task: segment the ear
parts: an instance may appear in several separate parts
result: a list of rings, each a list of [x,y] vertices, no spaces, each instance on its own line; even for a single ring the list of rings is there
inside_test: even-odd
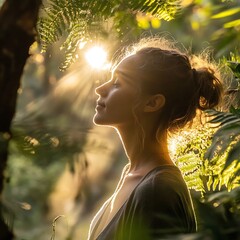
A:
[[[161,109],[165,104],[165,96],[161,94],[155,94],[157,95],[153,95],[148,98],[144,107],[144,112],[155,112]]]

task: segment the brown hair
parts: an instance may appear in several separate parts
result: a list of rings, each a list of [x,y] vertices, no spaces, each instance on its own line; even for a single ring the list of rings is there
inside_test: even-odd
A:
[[[176,47],[174,42],[167,40],[164,38],[153,38],[149,39],[143,39],[137,44],[133,46],[133,50],[128,55],[136,54],[139,58],[136,70],[141,82],[141,91],[152,94],[162,93],[166,99],[166,103],[160,115],[159,129],[167,129],[171,131],[183,127],[195,117],[197,109],[204,110],[217,106],[221,98],[222,86],[217,69],[214,64],[209,62],[207,54],[199,56],[188,54]]]

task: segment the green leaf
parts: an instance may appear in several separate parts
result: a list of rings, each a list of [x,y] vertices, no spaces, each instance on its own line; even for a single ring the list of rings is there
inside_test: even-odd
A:
[[[212,16],[213,19],[222,18],[233,15],[239,12],[240,12],[240,7],[236,8],[229,9],[225,11],[219,13]]]
[[[215,133],[213,137],[211,146],[209,147],[204,156],[206,159],[210,159],[210,160],[214,158],[214,156],[218,154],[219,155],[223,154],[225,152],[236,137],[239,136],[239,132],[235,132],[233,129],[235,128],[231,128],[230,130],[226,131],[224,131],[221,129]],[[240,130],[238,126],[236,129],[239,131]]]
[[[225,113],[227,114],[222,114],[218,116],[217,116],[208,122],[211,123],[220,123],[220,125],[223,121],[226,122],[234,119],[235,121],[236,117],[236,116],[230,113]]]
[[[240,130],[240,122],[238,118],[235,123],[231,123],[229,124],[225,123],[224,126],[222,126],[218,129],[214,135],[214,137],[217,136],[215,137],[220,137],[224,135],[224,134],[227,135],[235,135],[239,134]]]
[[[206,113],[210,116],[216,116],[224,114],[223,112],[217,111],[213,109],[208,109],[204,111]]]
[[[240,162],[240,142],[239,142],[235,145],[234,146],[230,151],[229,150],[228,156],[226,160],[226,161],[223,171],[228,167],[236,160],[239,162]]]
[[[213,178],[212,175],[209,175],[208,177],[207,186],[208,190],[210,190],[213,182]]]
[[[215,191],[219,183],[219,176],[215,177],[213,182],[212,187],[213,191]]]
[[[235,108],[232,106],[231,105],[230,109],[229,109],[232,114],[237,115],[240,119],[240,108]],[[240,72],[240,63],[239,65],[239,74]]]
[[[239,19],[232,21],[228,22],[223,25],[224,28],[229,28],[236,27],[240,25],[240,19]]]
[[[207,201],[210,202],[214,202],[218,201],[220,204],[228,202],[232,200],[232,199],[236,199],[239,196],[240,192],[240,187],[233,189],[231,192],[225,191],[220,192],[211,194],[208,198]]]
[[[221,128],[224,128],[230,126],[240,126],[240,118],[232,117],[230,117],[222,121],[220,125],[223,127]],[[240,132],[240,129],[239,130]]]
[[[227,64],[228,68],[229,66],[230,68],[233,72],[236,77],[239,78],[240,78],[240,63],[238,62],[228,61]]]

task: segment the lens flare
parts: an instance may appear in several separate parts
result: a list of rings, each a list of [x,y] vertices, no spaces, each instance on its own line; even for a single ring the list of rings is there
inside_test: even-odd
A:
[[[98,46],[95,46],[88,50],[85,55],[86,59],[90,65],[94,68],[99,69],[104,69],[106,65],[107,55],[106,51],[102,48]]]

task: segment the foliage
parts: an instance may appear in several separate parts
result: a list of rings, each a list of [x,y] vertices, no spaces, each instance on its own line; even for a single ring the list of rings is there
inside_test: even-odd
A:
[[[176,162],[183,174],[189,188],[196,191],[200,191],[202,195],[204,195],[211,191],[222,190],[226,188],[230,190],[239,186],[239,178],[234,176],[239,171],[239,166],[236,162],[230,163],[227,169],[223,172],[225,168],[226,156],[228,155],[224,154],[215,156],[211,161],[204,157],[204,153],[208,150],[211,145],[212,135],[214,134],[214,130],[208,126],[202,126],[191,131],[181,132],[177,138],[178,140],[176,154],[175,153]]]
[[[34,164],[45,167],[52,163],[51,160],[51,156],[54,156],[55,160],[56,158],[63,159],[63,158],[68,159],[69,164],[72,166],[74,165],[74,153],[82,152],[82,149],[86,140],[86,133],[84,133],[79,130],[68,128],[65,129],[61,128],[61,132],[58,128],[50,127],[42,123],[40,128],[37,128],[36,125],[40,125],[39,123],[32,124],[27,126],[19,123],[17,125],[15,122],[13,129],[13,142],[15,145],[16,149],[20,154],[33,160]],[[41,156],[43,152],[48,153],[44,156]],[[71,131],[74,131],[74,137]]]
[[[47,107],[51,114],[47,111],[43,104],[35,108],[37,112],[33,111],[26,116],[21,118],[19,117],[14,120],[12,128],[13,137],[10,146],[10,155],[7,172],[8,182],[5,187],[4,194],[4,198],[9,201],[4,203],[8,209],[8,213],[5,218],[9,221],[14,221],[14,230],[19,229],[29,231],[29,229],[38,226],[40,221],[43,226],[49,209],[48,201],[49,195],[54,191],[56,183],[66,169],[66,164],[69,170],[75,173],[75,167],[79,162],[84,172],[87,164],[87,160],[83,149],[86,143],[87,129],[84,119],[77,116],[70,109],[62,108],[60,112],[52,98],[51,107]],[[14,217],[10,216],[11,211],[14,212]],[[39,108],[45,109],[42,113]],[[49,105],[50,99],[45,103]],[[70,121],[72,124],[66,126]],[[85,131],[82,130],[83,124]]]
[[[208,110],[207,112],[210,116],[215,117],[209,122],[212,123],[219,123],[218,129],[214,135],[213,136],[212,144],[211,146],[206,153],[206,157],[210,159],[214,159],[213,158],[216,154],[219,155],[223,154],[223,153],[228,151],[226,162],[225,166],[223,170],[224,170],[232,163],[236,160],[240,160],[240,110],[233,107],[232,106],[229,113],[226,113],[213,110]],[[228,152],[229,146],[231,146],[230,150]]]
[[[66,68],[79,57],[79,45],[81,49],[83,43],[94,41],[98,42],[107,37],[111,34],[111,38],[115,34],[120,37],[121,41],[129,39],[129,33],[131,32],[131,37],[141,34],[143,30],[150,30],[153,34],[160,30],[170,32],[179,32],[179,36],[182,38],[183,32],[190,36],[196,35],[196,43],[199,47],[199,40],[205,42],[208,40],[214,45],[217,56],[222,56],[239,45],[239,17],[238,19],[239,7],[237,1],[227,1],[220,4],[213,1],[208,2],[202,1],[177,1],[167,0],[153,1],[155,0],[121,1],[117,0],[111,1],[104,1],[94,0],[88,1],[76,0],[69,2],[65,0],[48,0],[42,10],[42,13],[38,23],[38,30],[43,52],[46,51],[47,47],[58,40],[64,41],[61,48],[65,53],[65,59],[61,66],[62,71]],[[174,18],[178,18],[169,25],[165,21],[165,29],[160,19],[169,20]],[[177,14],[179,11],[181,7],[181,14]],[[189,31],[189,24],[192,29]],[[209,39],[205,38],[208,34]],[[189,40],[190,37],[184,37]],[[175,27],[172,30],[171,26]]]
[[[240,235],[240,231],[239,227],[240,221],[240,188],[237,188],[231,191],[223,191],[207,195],[204,199],[195,198],[194,200],[196,206],[198,219],[198,232],[193,234],[185,234],[176,236],[168,239],[181,240],[187,240],[185,239],[194,240],[200,240],[204,239],[215,240],[235,240],[239,239]]]
[[[232,174],[234,174],[232,178],[235,182],[239,184],[240,180],[240,108],[234,108],[232,105],[229,112],[221,112],[213,110],[206,111],[212,118],[209,123],[218,124],[218,128],[213,136],[212,143],[205,156],[207,158],[211,161],[217,155],[221,155],[227,152],[227,156],[225,162],[224,167],[221,174],[225,173],[234,166],[232,170]],[[238,85],[235,90],[238,93],[240,89],[239,81],[240,71],[240,64],[237,62],[229,62],[228,64],[233,72],[236,81]]]
[[[182,172],[189,188],[201,192],[205,192],[204,184],[202,175],[203,175],[203,152],[207,149],[210,144],[210,132],[205,128],[196,129],[191,131],[184,132],[180,132],[175,138],[176,143],[176,148],[174,157],[176,160],[176,164],[178,165]]]
[[[229,2],[229,1],[215,7],[215,11],[211,17],[213,21],[220,20],[222,20],[222,26],[212,34],[211,38],[212,40],[213,41],[217,43],[216,47],[217,47],[219,53],[225,52],[226,54],[226,49],[228,52],[230,47],[231,48],[234,46],[238,47],[237,46],[239,42],[239,34],[240,20],[239,15],[240,9],[238,1],[233,1]]]
[[[57,221],[59,218],[66,217],[64,215],[60,215],[58,216],[53,220],[52,225],[52,235],[50,240],[55,240],[56,226]]]
[[[195,203],[197,208],[198,223],[199,231],[192,239],[211,239],[226,240],[239,239],[240,235],[240,231],[239,227],[240,221],[240,197],[240,188],[236,188],[231,191],[222,191],[214,193],[209,194],[203,199],[195,199]]]
[[[89,1],[75,0],[71,1],[61,0],[49,0],[49,5],[44,7],[42,16],[39,20],[38,25],[38,30],[42,45],[42,50],[45,51],[49,45],[56,41],[67,33],[67,37],[61,47],[65,52],[66,59],[62,66],[63,69],[68,67],[78,56],[77,53],[80,43],[95,39],[93,38],[98,35],[98,40],[101,35],[107,34],[106,29],[106,20],[111,20],[113,23],[115,31],[120,35],[124,34],[125,28],[129,29],[132,27],[137,28],[136,14],[139,12],[149,13],[158,18],[162,18],[166,20],[171,20],[176,13],[179,7],[179,2],[171,0],[162,0],[158,1],[146,0],[134,0],[128,1],[110,0],[106,1],[94,0]]]
[[[153,33],[164,32],[170,33],[173,37],[195,52],[196,52],[209,47],[213,50],[214,57],[219,58],[225,56],[229,56],[229,52],[239,49],[239,39],[240,35],[239,26],[233,26],[229,28],[225,28],[225,24],[239,19],[238,11],[237,13],[221,18],[213,18],[211,17],[229,9],[239,9],[239,2],[235,0],[231,1],[200,1],[190,0],[188,1],[182,1],[182,8],[180,14],[175,15],[175,19],[169,22],[162,21],[159,29],[150,28],[147,30]],[[151,26],[149,21],[149,26]]]
[[[240,90],[240,62],[237,62],[237,60],[240,61],[240,55],[237,56],[233,55],[232,54],[233,61],[228,61],[228,65],[232,71],[235,76],[236,80],[238,84],[237,89]]]

